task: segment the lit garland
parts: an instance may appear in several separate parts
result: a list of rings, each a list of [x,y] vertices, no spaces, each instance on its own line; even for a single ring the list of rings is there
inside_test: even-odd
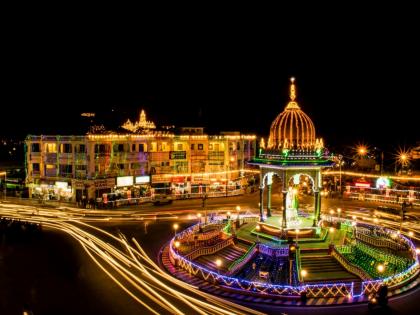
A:
[[[401,240],[409,244],[411,251],[413,252],[414,264],[407,269],[395,275],[379,280],[373,280],[363,281],[360,294],[355,294],[354,289],[354,283],[332,283],[308,284],[296,286],[271,284],[251,281],[219,274],[189,260],[177,253],[173,245],[175,239],[172,239],[169,246],[169,253],[172,261],[176,261],[178,266],[184,269],[193,275],[198,276],[207,281],[219,282],[230,287],[233,286],[245,291],[252,291],[265,294],[273,294],[281,296],[299,296],[301,291],[306,291],[309,297],[319,298],[332,297],[355,297],[377,291],[382,284],[386,284],[392,286],[398,285],[402,282],[408,281],[418,274],[419,268],[419,264],[414,245],[411,241],[400,234]],[[188,235],[198,230],[198,223],[183,232]],[[388,234],[393,233],[391,230],[385,229]],[[364,226],[374,227],[365,223]],[[241,261],[247,256],[244,255]],[[234,267],[234,263],[229,267]],[[345,219],[340,221],[346,222]]]

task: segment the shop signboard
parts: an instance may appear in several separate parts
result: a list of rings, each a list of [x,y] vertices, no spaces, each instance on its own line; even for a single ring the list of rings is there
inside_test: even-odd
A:
[[[133,184],[133,176],[120,176],[122,177],[117,177],[117,187],[132,186]]]
[[[171,160],[178,159],[186,159],[186,151],[170,151],[170,158]]]
[[[115,179],[113,178],[107,178],[109,179],[105,179],[95,180],[95,182],[94,184],[96,189],[113,188],[115,185]]]
[[[68,183],[66,182],[57,181],[56,180],[55,185],[57,188],[66,189],[68,188]]]
[[[75,189],[83,189],[85,188],[84,181],[82,180],[73,180],[73,183],[72,184]]]
[[[166,183],[170,182],[170,177],[162,175],[152,175],[152,183]]]
[[[146,184],[150,182],[150,176],[137,176],[135,179],[135,183],[138,184]]]
[[[183,176],[174,176],[171,178],[171,182],[176,183],[184,183],[185,179],[185,177]]]

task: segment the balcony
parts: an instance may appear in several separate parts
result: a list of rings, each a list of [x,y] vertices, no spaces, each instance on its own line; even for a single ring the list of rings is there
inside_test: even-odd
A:
[[[73,154],[71,153],[62,153],[58,155],[59,159],[59,162],[66,162],[73,159]]]
[[[87,160],[88,157],[86,153],[76,153],[74,154],[74,158],[75,160],[79,160],[83,161]]]
[[[41,152],[31,152],[30,155],[30,160],[37,160],[41,159],[42,155]]]
[[[49,164],[53,164],[57,162],[57,153],[46,153],[45,156],[45,163]]]
[[[46,170],[45,175],[45,177],[56,177],[57,175],[57,170],[55,169],[51,170]]]

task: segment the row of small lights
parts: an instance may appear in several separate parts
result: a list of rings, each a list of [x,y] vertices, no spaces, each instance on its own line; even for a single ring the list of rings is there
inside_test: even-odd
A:
[[[302,284],[304,281],[304,279],[308,274],[307,270],[303,269],[302,269],[300,273],[302,277]],[[377,267],[378,272],[382,273],[385,269],[385,265],[381,264],[380,263]],[[215,262],[215,264],[219,269],[222,264],[222,261],[218,258]],[[400,234],[400,230],[390,236],[394,237],[393,238]],[[175,247],[179,247],[181,242],[177,241],[175,243]],[[415,251],[417,255],[420,254],[420,251],[417,247]],[[413,236],[413,232],[410,231],[408,234],[409,236]],[[356,226],[356,222],[352,222],[352,226]],[[352,216],[352,217],[355,221],[357,218],[356,216]],[[178,229],[178,227],[177,223],[176,225],[174,223],[174,227],[175,229],[175,225]],[[291,248],[293,251],[295,248],[293,245]],[[201,218],[201,213],[197,216]],[[351,298],[351,295],[349,294],[348,298]],[[276,287],[279,285],[274,285],[272,286]],[[238,205],[237,208],[241,209]],[[259,226],[260,225],[257,225],[257,230]],[[341,213],[341,209],[339,207],[340,211]],[[250,282],[248,281],[244,280],[246,281],[244,282]],[[223,278],[226,276],[222,276]],[[299,232],[298,228],[297,231]],[[206,270],[205,267],[204,270]],[[333,230],[334,232],[334,227]],[[236,278],[231,278],[234,279]]]
[[[385,270],[385,264],[378,264],[377,268],[378,272],[383,273]],[[302,269],[300,273],[302,277],[302,283],[307,275],[307,270]],[[220,268],[222,264],[221,259],[216,259],[215,263],[218,268]],[[174,223],[173,228],[175,232],[175,238],[176,236],[176,232],[179,227],[179,223]],[[353,215],[352,218],[353,220],[352,225],[354,228],[357,224],[356,220],[357,217]],[[298,236],[300,232],[300,229],[295,229],[296,239],[296,243],[298,243]],[[391,234],[391,238],[396,238],[400,234],[400,230],[395,233]],[[180,245],[180,241],[175,241],[174,244],[177,249]],[[331,233],[335,233],[335,228],[330,226],[329,231]],[[420,253],[420,249],[416,247],[415,251],[418,256]],[[337,208],[337,212],[340,216],[342,210],[341,208]],[[198,213],[197,216],[201,222],[202,213]],[[260,231],[261,227],[260,225],[256,225],[256,231]],[[414,233],[411,231],[408,232],[409,237],[413,237]],[[240,205],[235,208],[239,212],[241,209]],[[332,215],[335,213],[334,210],[330,210],[330,214]],[[231,213],[229,210],[227,213],[228,218],[230,217]],[[376,224],[378,222],[374,220]]]

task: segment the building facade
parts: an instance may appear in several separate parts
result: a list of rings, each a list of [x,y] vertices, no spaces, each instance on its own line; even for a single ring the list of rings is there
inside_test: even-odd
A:
[[[121,190],[128,192],[127,198],[141,196],[151,189],[176,194],[206,193],[215,190],[221,191],[246,186],[248,172],[246,163],[255,156],[257,138],[253,135],[243,135],[238,132],[215,135],[206,135],[201,128],[184,128],[178,135],[167,132],[150,131],[145,134],[90,134],[83,136],[27,136],[25,143],[26,153],[27,184],[30,196],[52,199],[79,201],[83,199],[102,198],[104,194],[109,194]]]

